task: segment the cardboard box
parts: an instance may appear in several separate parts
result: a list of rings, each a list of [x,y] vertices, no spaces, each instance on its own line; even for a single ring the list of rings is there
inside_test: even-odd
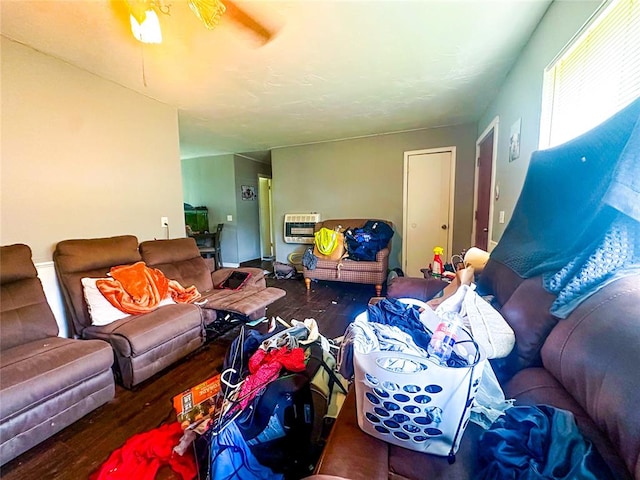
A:
[[[180,394],[173,397],[173,405],[176,412],[178,422],[183,423],[183,428],[187,428],[202,421],[212,416],[221,399],[220,373],[216,375]]]

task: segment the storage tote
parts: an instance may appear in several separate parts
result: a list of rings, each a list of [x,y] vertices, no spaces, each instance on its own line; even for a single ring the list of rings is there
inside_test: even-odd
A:
[[[448,457],[452,463],[470,416],[470,410],[480,382],[486,357],[482,349],[473,339],[470,333],[465,329],[454,347],[456,353],[471,360],[468,366],[458,368],[442,366],[429,359],[392,351],[379,351],[363,354],[354,349],[354,366],[358,424],[363,431],[386,442],[413,450]],[[437,316],[422,314],[421,318],[433,333],[437,325]],[[400,299],[405,303],[414,304],[428,308],[423,302],[411,299]],[[359,315],[367,315],[367,311]]]

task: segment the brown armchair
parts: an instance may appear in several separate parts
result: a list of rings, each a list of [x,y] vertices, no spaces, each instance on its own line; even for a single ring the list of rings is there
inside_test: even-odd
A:
[[[303,274],[307,290],[310,289],[311,280],[337,281],[354,283],[371,284],[375,286],[376,295],[380,296],[382,292],[382,286],[386,280],[388,272],[388,260],[391,249],[391,240],[388,245],[377,253],[375,261],[358,261],[347,258],[339,260],[328,260],[319,258],[315,269],[309,269],[303,266]],[[343,227],[342,231],[348,228],[360,228],[370,219],[332,219],[316,223],[314,231],[318,231],[322,228],[334,229],[339,225]],[[392,227],[392,222],[381,220]]]

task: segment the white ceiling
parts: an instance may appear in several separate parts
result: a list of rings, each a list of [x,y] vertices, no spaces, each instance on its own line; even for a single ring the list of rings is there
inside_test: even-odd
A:
[[[121,0],[1,0],[1,24],[3,35],[179,109],[181,152],[183,158],[214,154],[264,151],[278,147],[477,121],[499,88],[509,70],[552,0],[394,0],[380,1],[314,0],[236,2],[277,34],[264,45],[252,33],[225,15],[216,30],[206,30],[183,0],[170,0],[170,16],[160,16],[164,40],[160,45],[142,45],[130,35],[126,6]]]

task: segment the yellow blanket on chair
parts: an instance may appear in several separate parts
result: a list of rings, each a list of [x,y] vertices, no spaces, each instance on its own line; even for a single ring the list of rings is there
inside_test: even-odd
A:
[[[132,265],[117,266],[110,269],[111,279],[101,279],[96,282],[96,286],[113,306],[129,314],[141,314],[155,310],[163,299],[169,294],[176,303],[188,303],[197,299],[201,296],[195,286],[184,288],[178,281],[168,279],[160,270],[148,267],[144,262],[138,262]]]

